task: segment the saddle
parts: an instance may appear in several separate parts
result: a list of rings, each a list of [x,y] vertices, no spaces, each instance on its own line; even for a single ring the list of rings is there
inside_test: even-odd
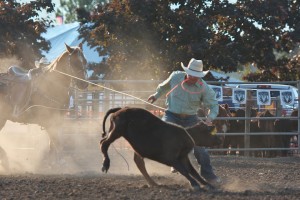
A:
[[[10,66],[8,70],[8,74],[10,74],[13,78],[15,81],[20,82],[27,82],[31,80],[31,75],[30,71],[28,71],[18,66]]]
[[[11,114],[15,117],[18,117],[25,109],[25,107],[29,104],[33,89],[33,77],[37,76],[38,74],[42,72],[42,70],[38,68],[36,69],[26,70],[18,66],[10,66],[6,74],[2,74],[0,78],[0,82],[2,86],[2,88],[6,86],[5,90],[1,90],[6,92],[6,96],[8,100],[8,103],[12,105],[13,109],[13,113]]]

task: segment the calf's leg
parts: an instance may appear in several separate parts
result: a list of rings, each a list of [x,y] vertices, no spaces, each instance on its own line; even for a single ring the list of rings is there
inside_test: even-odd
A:
[[[214,189],[214,186],[213,186],[203,179],[198,173],[192,165],[188,157],[187,157],[185,158],[184,158],[183,162],[184,162],[189,172],[189,174],[202,184],[208,186],[210,190],[211,189]]]
[[[200,187],[196,180],[192,177],[191,178],[190,173],[188,169],[189,169],[189,166],[181,160],[177,160],[173,163],[172,167],[174,168],[181,174],[188,179],[191,185],[194,190],[200,190]]]
[[[149,175],[145,167],[145,163],[143,158],[135,152],[134,155],[134,160],[138,168],[150,186],[157,186],[157,182],[156,184],[151,177]]]
[[[112,143],[117,139],[121,136],[120,135],[115,133],[116,132],[112,131],[107,138],[102,139],[100,142],[100,148],[102,152],[104,158],[103,159],[103,163],[102,170],[103,172],[107,172],[110,166],[110,160],[108,154],[108,149],[111,143]]]

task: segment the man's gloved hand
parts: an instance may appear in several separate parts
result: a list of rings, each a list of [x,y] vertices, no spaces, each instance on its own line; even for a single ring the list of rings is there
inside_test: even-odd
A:
[[[154,95],[150,95],[148,99],[148,102],[153,103],[157,100],[156,99]]]
[[[205,119],[205,124],[209,126],[212,126],[213,125],[212,122],[211,118],[207,117],[206,121]]]

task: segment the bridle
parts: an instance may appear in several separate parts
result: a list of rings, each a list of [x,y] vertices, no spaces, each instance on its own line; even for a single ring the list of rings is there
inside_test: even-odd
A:
[[[84,76],[84,78],[87,78],[87,74],[85,68],[86,70],[86,62],[84,62],[85,60],[82,50],[77,47],[78,48],[73,49],[73,50],[70,54],[69,52],[68,59],[68,68],[69,68],[71,73],[75,76],[78,74],[83,72]],[[73,54],[74,54],[77,53],[77,58],[78,56],[81,65],[80,69],[76,70],[74,68],[72,64],[72,60],[71,59]],[[72,77],[72,82],[74,81]]]

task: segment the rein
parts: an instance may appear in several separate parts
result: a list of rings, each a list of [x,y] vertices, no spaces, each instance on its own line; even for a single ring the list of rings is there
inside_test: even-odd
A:
[[[37,90],[36,93],[41,95],[43,97],[51,102],[55,102],[53,103],[61,105],[62,102],[59,101],[51,97],[50,97],[44,93],[40,92],[40,90]]]

